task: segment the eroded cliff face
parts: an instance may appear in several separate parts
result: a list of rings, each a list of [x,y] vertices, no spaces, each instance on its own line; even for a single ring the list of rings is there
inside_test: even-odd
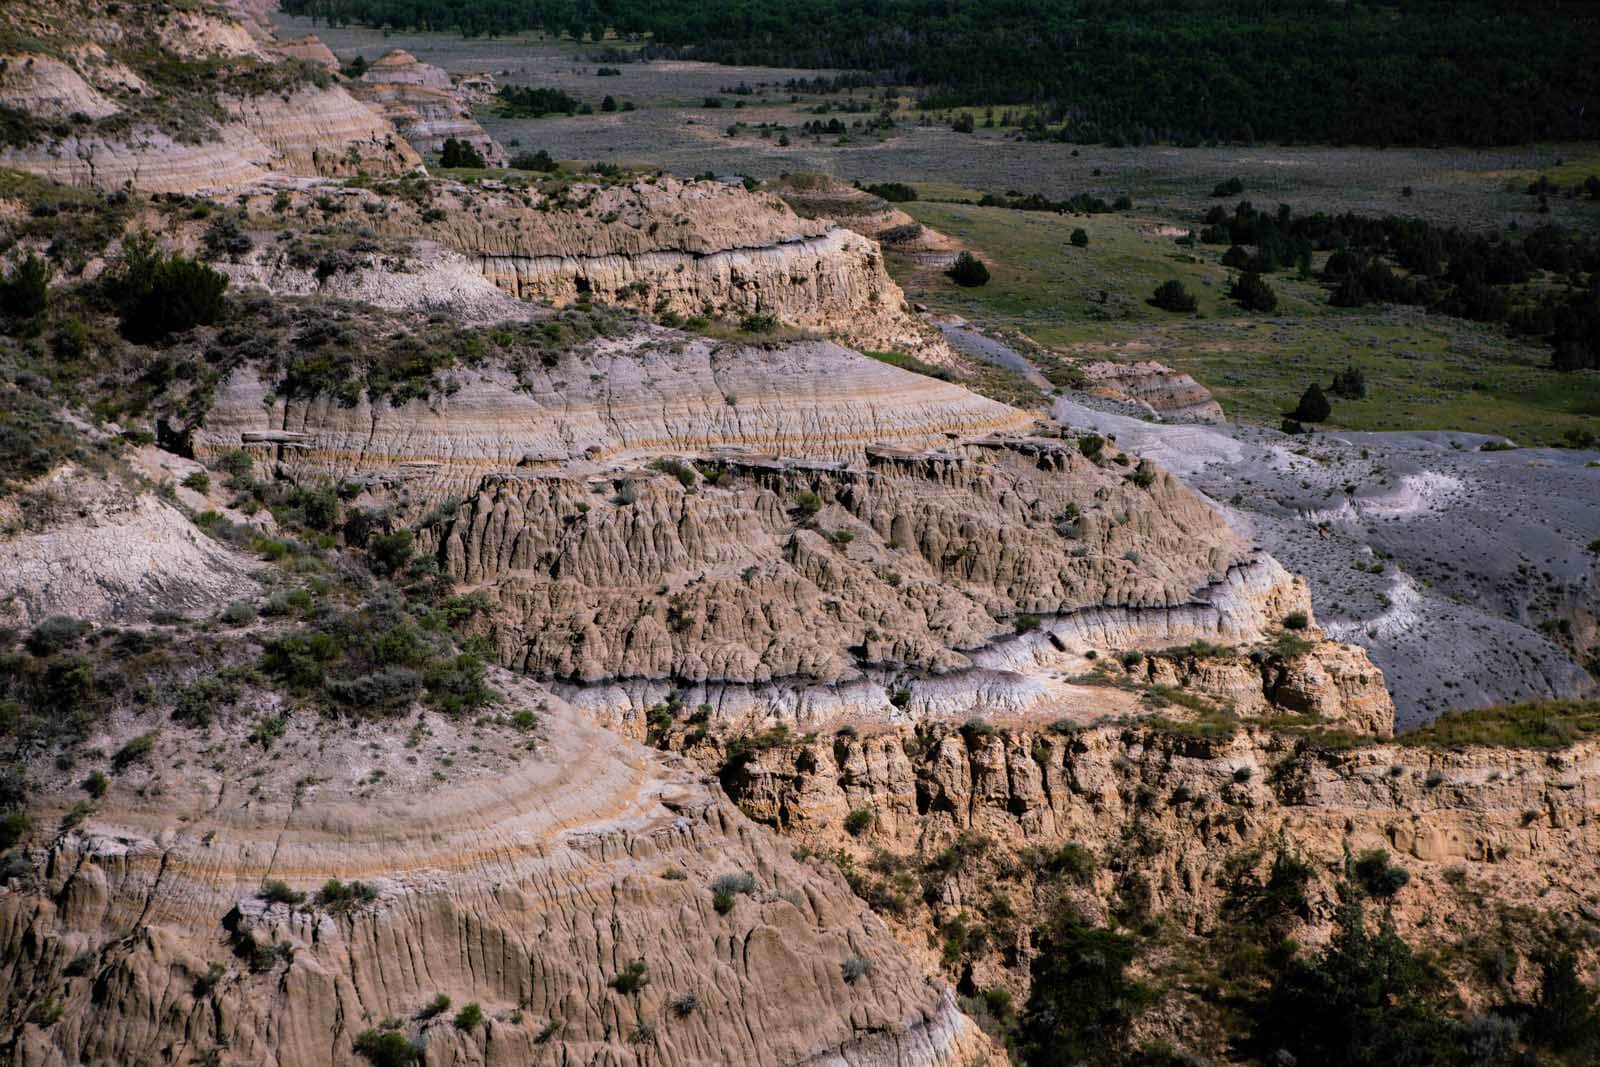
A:
[[[600,476],[620,463],[662,453],[697,454],[719,448],[860,458],[869,444],[920,445],[1027,425],[1031,417],[946,383],[903,372],[826,342],[751,344],[717,342],[657,329],[630,329],[619,336],[590,342],[516,368],[459,369],[444,394],[399,405],[363,396],[347,407],[332,396],[286,397],[273,377],[247,367],[228,377],[193,441],[196,454],[209,457],[243,444],[298,479],[372,478],[400,483],[419,506],[475,494],[486,475],[541,470]]]
[[[961,963],[952,976],[980,989],[997,983],[1023,993],[1030,950],[1024,933],[1051,898],[1034,892],[1046,879],[1029,858],[1072,843],[1086,849],[1090,874],[1073,899],[1092,916],[1136,908],[1199,936],[1214,932],[1226,918],[1227,896],[1242,872],[1262,872],[1276,850],[1288,849],[1313,865],[1312,906],[1296,937],[1314,945],[1327,937],[1347,854],[1386,849],[1411,877],[1391,909],[1403,935],[1438,952],[1470,1004],[1494,996],[1461,947],[1497,928],[1527,953],[1536,934],[1534,916],[1587,928],[1600,919],[1589,902],[1589,881],[1600,847],[1595,820],[1600,749],[1588,742],[1560,752],[1475,748],[1450,752],[1383,742],[1331,749],[1312,736],[1245,725],[1219,734],[1129,720],[1089,728],[1020,719],[980,728],[933,724],[896,730],[852,731],[749,750],[730,765],[726,747],[714,739],[688,739],[688,752],[707,766],[724,766],[722,782],[744,811],[811,848],[853,856],[856,884],[917,945],[918,931],[956,919],[990,928],[990,947]],[[959,838],[964,864],[919,886],[894,888],[895,869],[917,871]],[[1531,993],[1538,967],[1513,960],[1504,992]],[[1522,926],[1506,933],[1503,923],[1520,909]]]
[[[0,57],[0,103],[26,116],[26,135],[0,150],[0,163],[67,183],[110,191],[126,188],[163,192],[237,188],[276,172],[331,176],[402,174],[416,168],[421,160],[387,123],[356,101],[318,64],[286,65],[260,34],[221,10],[185,11],[136,4],[72,6],[46,2],[8,7],[1,15],[22,39],[43,42],[51,51],[27,51]],[[159,65],[139,74],[136,66],[165,53],[208,68],[212,76],[207,89],[161,80]]]
[[[950,265],[961,250],[960,244],[947,235],[923,225],[892,203],[862,189],[822,174],[798,174],[777,180],[771,187],[797,214],[809,219],[829,219],[879,243],[885,250],[908,256],[920,263],[943,269]]]
[[[623,741],[516,678],[500,677],[506,711],[537,708],[538,732],[491,722],[430,724],[422,763],[391,728],[348,723],[333,732],[297,715],[264,763],[244,747],[221,745],[197,766],[192,742],[169,734],[134,767],[124,769],[92,814],[11,861],[0,897],[0,986],[16,1063],[61,1065],[86,1062],[363,1063],[351,1048],[358,1034],[387,1025],[426,1049],[427,1063],[479,1064],[788,1063],[856,1065],[964,1065],[984,1062],[988,1042],[828,866],[799,863],[680,760]],[[347,903],[271,901],[259,891],[266,879],[310,895],[331,876],[369,889]],[[467,1028],[421,1012],[437,994],[481,1005],[484,1022]],[[75,787],[61,782],[35,799],[38,818],[53,822],[72,805]],[[726,915],[714,909],[710,882],[729,873],[752,878]],[[637,959],[645,969],[638,991],[615,988],[611,981]],[[142,723],[121,720],[95,741],[114,749]],[[870,962],[848,981],[845,960]]]
[[[621,472],[601,483],[538,475],[489,481],[439,536],[447,572],[468,585],[488,587],[507,610],[501,650],[524,669],[589,682],[630,677],[758,684],[793,676],[823,683],[853,682],[869,665],[942,674],[974,665],[970,653],[1010,633],[1019,614],[1070,615],[1107,606],[1156,611],[1187,605],[1249,553],[1202,503],[1174,482],[1135,488],[1114,463],[1102,469],[1059,438],[996,439],[924,453],[870,450],[862,468],[742,458],[712,459],[713,483],[689,471],[685,481],[652,471]]]
[[[348,91],[394,125],[419,154],[439,153],[448,139],[466,142],[478,152],[489,166],[505,166],[507,159],[504,149],[478,124],[445,70],[421,62],[404,49],[395,49],[374,62],[357,82],[349,84]]]

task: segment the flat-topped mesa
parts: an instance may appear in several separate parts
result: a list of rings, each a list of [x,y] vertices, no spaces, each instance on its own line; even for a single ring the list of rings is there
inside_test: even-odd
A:
[[[442,151],[446,141],[452,139],[470,144],[488,166],[506,166],[507,158],[504,149],[480,126],[445,70],[422,62],[404,49],[395,49],[374,62],[357,81],[348,84],[349,92],[393,124],[419,154],[436,154]]]
[[[861,1063],[919,1067],[976,1067],[990,1053],[987,1039],[827,863],[800,863],[781,841],[751,825],[705,777],[679,758],[650,751],[598,727],[522,680],[500,676],[506,714],[471,722],[442,718],[429,726],[421,762],[390,724],[345,721],[332,736],[300,715],[275,737],[270,761],[241,745],[223,745],[201,761],[183,728],[168,727],[69,831],[10,854],[7,891],[0,893],[0,1007],[20,1019],[38,1002],[54,1004],[50,1025],[18,1027],[16,1053],[27,1063],[147,1062],[158,1048],[182,1048],[185,1063],[221,1049],[228,1064],[365,1064],[352,1047],[361,1033],[397,1030],[436,1063],[632,1063],[642,1043],[661,1064]],[[36,819],[54,826],[80,797],[73,776],[57,775],[30,800]],[[483,1019],[469,1027],[426,1005],[441,995],[456,1006],[479,1004]],[[732,907],[716,907],[711,884],[728,875],[740,884]],[[119,722],[97,745],[115,751],[139,725]],[[511,708],[537,719],[537,735],[515,724]],[[342,879],[344,896],[318,893],[328,878]],[[845,968],[850,959],[869,960],[860,975]],[[618,980],[638,960],[635,985]]]
[[[401,481],[419,505],[471,495],[485,474],[551,467],[596,473],[632,458],[733,447],[754,451],[858,459],[867,445],[893,442],[918,447],[1025,426],[1033,417],[935,379],[902,371],[825,341],[749,345],[692,337],[655,327],[631,328],[625,336],[595,340],[564,350],[504,356],[500,364],[452,371],[449,385],[431,397],[399,404],[361,392],[347,404],[330,394],[293,395],[294,386],[260,369],[239,369],[221,384],[208,415],[192,435],[195,454],[207,458],[241,445],[298,480],[335,480],[365,477]],[[262,433],[296,434],[293,449],[280,449]],[[553,337],[575,325],[552,320]]]
[[[166,11],[98,2],[69,8],[53,0],[0,8],[0,27],[16,30],[18,39],[42,41],[49,50],[12,53],[0,65],[0,103],[25,117],[25,124],[0,151],[0,163],[64,182],[107,190],[129,188],[163,193],[237,188],[276,172],[320,176],[388,175],[411,172],[421,161],[389,124],[350,97],[316,58],[290,60],[254,29],[219,11]],[[150,57],[175,54],[212,71],[202,90],[172,75],[175,66],[152,62]]]

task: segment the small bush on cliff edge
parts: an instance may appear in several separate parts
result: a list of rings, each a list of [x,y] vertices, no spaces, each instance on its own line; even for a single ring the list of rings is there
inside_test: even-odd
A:
[[[376,1067],[402,1067],[419,1062],[421,1058],[421,1050],[398,1031],[373,1029],[362,1032],[354,1040],[354,1050]]]

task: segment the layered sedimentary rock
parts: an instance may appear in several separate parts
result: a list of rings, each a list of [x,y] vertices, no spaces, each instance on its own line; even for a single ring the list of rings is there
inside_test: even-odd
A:
[[[1060,439],[994,438],[927,452],[869,449],[863,466],[707,454],[698,468],[610,470],[601,478],[535,472],[488,478],[429,539],[448,574],[492,600],[492,632],[503,664],[569,683],[573,697],[599,717],[636,729],[645,709],[676,691],[683,706],[706,704],[723,720],[751,715],[806,725],[851,716],[880,719],[1076,709],[1084,694],[1049,680],[1055,672],[1086,670],[1099,650],[1163,647],[1197,641],[1257,642],[1309,602],[1306,587],[1242,543],[1199,498],[1165,476],[1141,488],[1115,463],[1095,464]],[[1358,654],[1338,645],[1293,669],[1273,660],[1231,703],[1244,716],[1292,710],[1347,723],[1365,732],[1388,732],[1392,715],[1380,674]]]
[[[339,70],[338,58],[316,34],[309,34],[303,36],[283,39],[273,43],[273,50],[288,58],[301,60],[319,67],[331,73]]]
[[[86,12],[45,3],[13,6],[0,14],[21,39],[44,39],[55,52],[20,52],[0,57],[0,104],[24,115],[29,125],[0,150],[0,163],[65,182],[108,190],[128,187],[159,192],[239,187],[277,171],[310,175],[398,174],[414,169],[421,161],[393,128],[313,67],[268,69],[280,58],[249,26],[214,11],[133,10],[93,4]],[[162,82],[169,69],[148,66],[149,54],[169,54],[210,66],[216,76],[199,100],[192,85]],[[144,63],[145,77],[131,68]]]
[[[1091,393],[1133,403],[1168,421],[1219,424],[1225,421],[1221,407],[1205,387],[1186,374],[1152,361],[1141,361],[1129,364],[1099,361],[1083,365],[1082,370],[1087,380],[1086,388]]]
[[[193,443],[198,455],[208,456],[246,443],[299,479],[400,475],[426,500],[474,493],[485,474],[563,467],[596,474],[630,457],[728,447],[834,457],[860,456],[868,444],[923,446],[944,440],[946,434],[973,435],[1025,425],[1031,417],[950,384],[898,370],[823,341],[762,345],[714,342],[656,328],[596,342],[513,371],[503,368],[455,371],[449,395],[398,405],[364,398],[348,408],[328,396],[290,399],[255,370],[242,369],[226,380]],[[259,434],[286,434],[276,442]]]
[[[396,49],[377,60],[364,72],[360,80],[349,85],[349,92],[394,125],[418,153],[440,153],[446,140],[453,139],[470,144],[490,166],[504,166],[507,160],[504,150],[473,118],[472,113],[453,85],[450,76],[440,68],[420,62],[408,51]]]
[[[897,1067],[980,1064],[989,1043],[826,864],[801,864],[681,761],[620,740],[515,679],[499,678],[509,708],[540,708],[538,741],[508,725],[434,724],[420,766],[389,728],[347,725],[331,736],[298,721],[275,745],[272,765],[235,746],[195,767],[191,742],[169,731],[73,829],[14,855],[0,904],[0,987],[7,1018],[24,1020],[11,1035],[13,1055],[30,1064],[173,1061],[242,1064],[360,1064],[355,1037],[386,1025],[425,1050],[428,1063],[479,1064],[792,1063]],[[484,1021],[467,1027],[421,1010],[438,995],[480,1006]],[[715,910],[709,884],[721,875],[750,876],[733,909]],[[66,781],[36,797],[36,816],[53,821],[74,802]],[[307,899],[331,876],[367,887],[355,900]],[[98,741],[110,751],[140,724],[128,721]],[[638,960],[637,989],[614,981]],[[271,900],[259,891],[268,879],[288,890]]]
[[[877,242],[886,250],[909,256],[925,264],[942,268],[949,266],[961,249],[955,240],[918,222],[891,202],[855,186],[818,174],[789,175],[773,184],[774,191],[801,216],[808,219],[827,218]]]
[[[488,278],[522,298],[566,304],[585,296],[655,314],[708,315],[731,320],[766,316],[784,324],[821,330],[861,348],[935,353],[943,349],[942,338],[906,310],[903,294],[883,268],[878,248],[870,240],[827,221],[801,219],[776,197],[717,182],[644,179],[624,185],[578,184],[536,198],[516,193],[444,188],[432,199],[430,222],[398,206],[376,222],[381,233],[431,237],[477,260]]]
[[[22,496],[0,500],[0,588],[0,624],[30,627],[51,616],[62,615],[98,620],[140,618],[152,612],[210,611],[217,605],[255,591],[249,567],[196,528],[175,504],[127,487],[122,481],[68,465],[29,485]]]
[[[1387,848],[1411,875],[1392,912],[1412,942],[1446,947],[1496,924],[1496,912],[1522,907],[1584,926],[1598,921],[1585,896],[1600,847],[1594,779],[1600,768],[1600,746],[1585,742],[1559,753],[1489,747],[1442,751],[1388,743],[1336,751],[1281,733],[1247,727],[1211,738],[1124,723],[1064,731],[1024,721],[993,731],[933,726],[795,742],[752,754],[723,782],[746,811],[814,848],[842,848],[864,860],[876,849],[930,856],[961,831],[984,836],[995,848],[943,883],[932,907],[937,916],[986,914],[995,866],[1014,866],[1018,849],[1076,843],[1100,858],[1124,857],[1095,874],[1083,902],[1093,911],[1116,899],[1130,870],[1149,889],[1149,908],[1182,928],[1205,932],[1221,921],[1223,901],[1238,871],[1261,869],[1280,847],[1311,861],[1315,884],[1305,940],[1314,942],[1327,934],[1347,854]],[[978,985],[1026,982],[1026,967],[1007,972],[993,953],[967,977]],[[856,836],[843,830],[848,813],[871,812],[870,828]],[[1160,847],[1128,857],[1129,827]],[[1531,966],[1506,978],[1529,991],[1538,970]],[[723,757],[704,742],[695,754],[713,765]],[[1031,895],[1012,896],[1027,910]]]

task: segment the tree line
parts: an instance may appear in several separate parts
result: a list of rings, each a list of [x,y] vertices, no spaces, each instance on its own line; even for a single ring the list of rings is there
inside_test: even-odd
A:
[[[1181,240],[1229,246],[1221,261],[1250,279],[1292,268],[1310,277],[1313,251],[1329,252],[1319,275],[1330,286],[1329,303],[1338,307],[1356,307],[1377,303],[1421,305],[1439,313],[1477,321],[1505,323],[1513,332],[1550,342],[1552,366],[1559,370],[1600,369],[1600,240],[1590,233],[1552,225],[1492,234],[1477,233],[1412,218],[1316,214],[1296,216],[1287,204],[1268,212],[1243,199],[1231,210],[1216,204],[1204,215],[1199,232]],[[1541,271],[1547,284],[1529,285]]]
[[[1318,143],[1482,145],[1593,137],[1600,131],[1600,65],[1593,61],[1592,42],[1600,38],[1600,9],[1568,0],[1357,0],[1333,5],[1321,0],[897,0],[795,0],[780,4],[764,0],[283,0],[283,10],[344,24],[484,35],[537,31],[599,41],[611,35],[650,39],[645,53],[744,64],[870,72],[879,83],[921,86],[926,107],[1027,104],[1067,140],[1128,142],[1266,139]]]

